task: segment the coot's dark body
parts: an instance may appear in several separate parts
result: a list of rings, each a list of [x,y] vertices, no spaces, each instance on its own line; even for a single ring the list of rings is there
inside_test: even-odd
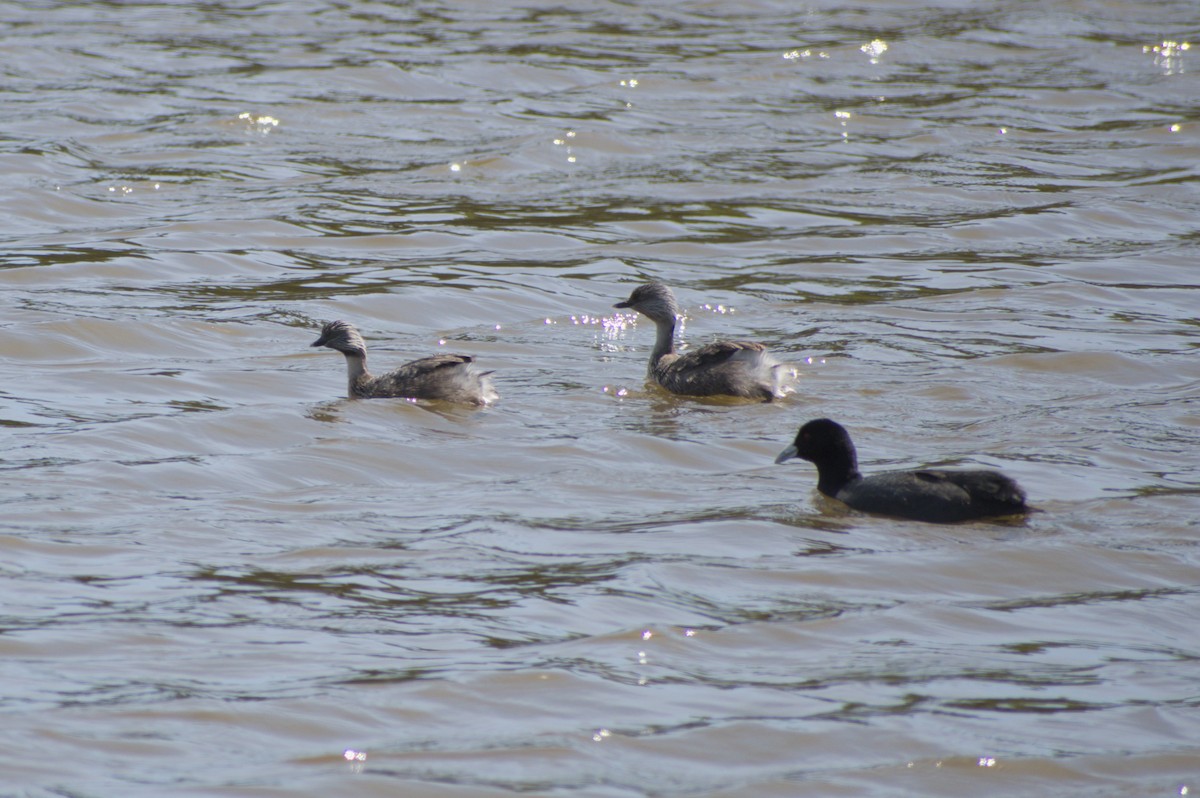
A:
[[[816,464],[818,472],[818,490],[825,495],[836,499],[859,511],[929,522],[954,522],[1022,513],[1028,510],[1025,493],[1012,479],[994,470],[953,470],[927,469],[881,473],[865,477],[858,471],[856,451],[848,433],[842,426],[829,419],[816,419],[801,427],[793,443],[777,457],[776,464],[797,457]]]

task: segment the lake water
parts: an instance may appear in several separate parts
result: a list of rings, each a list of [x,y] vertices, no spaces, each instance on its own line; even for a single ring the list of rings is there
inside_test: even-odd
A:
[[[0,795],[7,796],[712,796],[1175,796],[1200,791],[1200,15],[1194,0],[1049,2],[529,2],[48,2],[0,3],[0,469]],[[999,468],[1021,481],[1039,512],[1023,520],[939,526],[860,516],[817,494],[809,463],[772,464],[803,421],[823,415],[850,427],[865,471],[936,464]],[[688,346],[722,337],[761,340],[800,369],[798,392],[772,405],[673,398],[643,384],[653,326],[610,307],[647,278],[671,283],[685,308]],[[321,323],[338,317],[361,327],[376,371],[437,351],[467,352],[494,371],[501,401],[483,410],[346,398],[342,356],[310,348]]]

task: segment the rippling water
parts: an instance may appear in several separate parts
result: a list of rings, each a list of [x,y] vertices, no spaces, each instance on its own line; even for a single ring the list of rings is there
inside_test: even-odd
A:
[[[1200,555],[1200,382],[1197,256],[1200,13],[1193,2],[712,3],[244,3],[1,3],[0,219],[0,714],[0,794],[16,796],[939,795],[1168,796],[1200,789]],[[802,421],[831,415],[852,429],[866,470],[930,464],[999,466],[1022,482],[1041,512],[1019,522],[934,526],[854,515],[816,494],[809,464],[771,465]],[[610,308],[648,277],[676,286],[692,346],[719,336],[760,339],[801,368],[799,393],[769,406],[672,398],[642,385],[653,329]],[[341,356],[307,346],[333,317],[361,327],[378,370],[439,349],[468,352],[495,372],[501,403],[481,411],[384,401],[347,402]]]

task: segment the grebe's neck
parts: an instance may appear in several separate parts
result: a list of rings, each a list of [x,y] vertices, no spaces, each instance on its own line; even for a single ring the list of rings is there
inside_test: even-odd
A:
[[[345,358],[347,369],[348,385],[349,395],[353,396],[357,393],[355,389],[357,385],[366,380],[370,380],[370,375],[366,367],[366,354],[364,350],[357,352],[343,352]]]
[[[656,320],[656,341],[650,359],[652,369],[665,355],[675,354],[674,338],[674,334],[676,326],[676,319],[673,314],[669,319]]]

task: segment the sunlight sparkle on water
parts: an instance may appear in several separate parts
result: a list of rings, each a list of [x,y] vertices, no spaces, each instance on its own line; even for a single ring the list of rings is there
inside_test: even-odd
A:
[[[552,141],[555,146],[565,146],[567,153],[566,159],[568,163],[576,163],[576,157],[573,153],[572,149],[570,145],[570,140],[576,137],[576,132],[573,130],[567,130],[562,137],[556,138]]]
[[[279,125],[280,121],[276,118],[268,115],[257,115],[246,112],[241,112],[237,118],[242,121],[247,122],[247,129],[266,135]]]
[[[875,39],[870,42],[862,45],[859,50],[868,55],[870,63],[875,64],[879,63],[880,58],[888,49],[887,43],[879,39]]]
[[[1164,39],[1161,43],[1143,46],[1141,51],[1145,54],[1153,54],[1154,64],[1163,70],[1164,74],[1170,75],[1184,72],[1183,54],[1190,50],[1190,42]]]
[[[611,736],[611,732],[607,729],[601,728],[594,733],[592,737],[593,741],[600,742],[606,739]]]
[[[801,60],[811,58],[814,54],[810,49],[798,50],[790,50],[782,55],[785,60]],[[828,53],[821,51],[815,54],[818,59],[829,59]]]
[[[364,762],[367,758],[366,752],[347,748],[344,750],[343,755],[344,759],[351,762]]]
[[[605,338],[612,339],[618,337],[631,327],[636,327],[637,313],[616,313],[606,317],[598,317],[587,314],[571,315],[570,319],[576,326],[597,326],[601,327]]]
[[[637,317],[636,314],[613,314],[612,316],[603,318],[601,324],[606,333],[614,333],[623,332],[631,327],[636,326]]]
[[[852,115],[851,111],[837,110],[834,113],[835,118],[839,121],[840,125],[843,129],[841,136],[844,139],[848,139],[848,132],[846,129],[848,126],[848,122]]]
[[[599,331],[595,334],[594,339],[603,351],[618,351],[623,347],[619,342],[624,338],[627,330],[636,326],[637,313],[615,313],[607,317],[592,316],[588,314],[574,315],[570,316],[572,323],[576,325],[600,327]]]

